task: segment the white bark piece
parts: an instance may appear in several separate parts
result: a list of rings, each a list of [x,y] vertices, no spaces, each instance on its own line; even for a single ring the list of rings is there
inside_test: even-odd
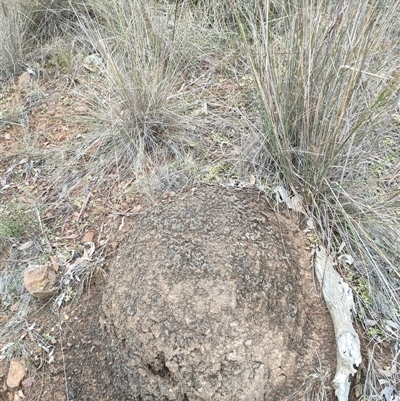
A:
[[[336,271],[333,266],[332,259],[328,256],[325,248],[321,246],[317,250],[314,265],[317,278],[320,283],[325,300],[332,317],[337,345],[337,368],[335,377],[333,381],[336,389],[335,393],[339,401],[348,401],[348,397],[350,388],[349,375],[357,372],[356,368],[361,363],[360,340],[352,324],[352,316],[351,311],[354,307],[352,291],[348,285]]]
[[[277,202],[280,203],[285,203],[288,208],[297,212],[303,213],[304,211],[303,207],[302,206],[302,200],[300,196],[299,195],[289,196],[289,194],[287,190],[283,187],[281,186],[277,186],[274,191],[276,195]]]

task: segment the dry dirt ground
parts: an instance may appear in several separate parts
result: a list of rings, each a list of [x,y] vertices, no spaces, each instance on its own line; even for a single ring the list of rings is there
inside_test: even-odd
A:
[[[138,366],[124,366],[127,355],[138,355],[131,348],[139,338],[143,348],[143,367],[149,376],[170,384],[170,376],[164,376],[157,364],[151,343],[167,353],[173,342],[147,334],[157,330],[152,326],[157,319],[160,331],[173,324],[182,326],[169,334],[179,343],[178,337],[191,330],[192,343],[169,355],[163,365],[172,370],[173,360],[180,352],[185,354],[175,374],[189,364],[199,345],[199,337],[203,336],[203,346],[207,347],[206,332],[212,331],[208,342],[211,348],[219,344],[222,354],[214,357],[224,359],[226,354],[237,355],[244,367],[235,371],[232,366],[241,364],[232,357],[214,375],[228,384],[218,391],[219,384],[212,399],[253,399],[245,391],[253,385],[257,401],[257,391],[265,392],[267,400],[303,399],[306,386],[319,385],[318,381],[305,380],[316,373],[323,377],[326,372],[327,386],[334,372],[336,355],[331,319],[313,279],[309,253],[305,250],[306,238],[299,226],[298,216],[278,216],[270,210],[264,195],[256,190],[208,187],[195,188],[195,203],[191,189],[164,199],[153,209],[133,219],[133,231],[127,223],[128,238],[119,235],[120,249],[110,256],[105,267],[107,285],[100,274],[94,276],[88,289],[79,300],[58,310],[37,304],[28,322],[35,322],[37,333],[51,332],[52,361],[48,364],[49,354],[36,348],[41,367],[29,373],[34,381],[21,389],[27,400],[67,400],[162,399],[129,396],[138,393],[129,379]],[[164,309],[164,319],[154,316],[162,311],[153,308],[151,288],[136,286],[137,297],[133,296],[135,286],[146,273],[147,268],[138,269],[138,265],[146,262],[151,277],[162,259],[172,263],[165,272],[165,283],[169,282],[167,271],[174,267],[174,260],[165,245],[178,247],[172,254],[191,258],[189,252],[195,253],[210,269],[185,270],[185,261],[175,267],[181,270],[171,276],[175,287],[168,284],[158,303],[170,302]],[[238,331],[241,343],[246,340],[249,348],[242,356],[236,341],[227,334],[225,325],[234,326],[239,323]],[[210,358],[203,355],[205,366],[193,370],[190,380],[197,374],[199,379],[207,380]],[[244,398],[224,396],[236,380],[243,386]],[[134,303],[143,316],[135,324],[127,318]],[[186,398],[179,398],[177,394],[170,399],[200,400],[198,391],[188,389]],[[3,391],[3,400],[17,399],[17,392]],[[256,363],[258,367],[254,375],[248,378],[246,369]],[[142,329],[147,321],[150,329],[135,337],[139,325]],[[226,263],[231,263],[232,273],[224,273],[218,266],[226,267]],[[193,321],[185,326],[181,313],[190,315]],[[172,307],[180,311],[171,322]],[[261,264],[256,271],[249,270],[252,263]],[[193,301],[182,308],[185,299]],[[106,312],[105,320],[101,306],[102,301]],[[264,242],[265,247],[253,253]],[[229,247],[220,240],[230,241]],[[109,333],[104,337],[104,325]],[[155,283],[155,291],[161,291]],[[187,229],[192,233],[189,239]],[[138,255],[132,255],[134,248]],[[201,255],[204,251],[213,253]]]

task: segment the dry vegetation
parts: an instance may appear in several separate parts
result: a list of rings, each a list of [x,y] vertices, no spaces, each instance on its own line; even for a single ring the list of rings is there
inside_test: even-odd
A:
[[[351,286],[356,300],[358,331],[365,340],[365,375],[361,392],[364,401],[382,399],[382,392],[399,385],[397,376],[400,322],[400,172],[399,51],[400,5],[397,0],[373,0],[366,2],[304,1],[231,1],[95,0],[6,0],[0,2],[0,258],[0,334],[8,342],[23,330],[32,299],[23,291],[22,272],[29,265],[55,260],[62,274],[61,291],[54,305],[59,306],[71,300],[112,248],[113,234],[122,226],[115,223],[115,216],[129,216],[158,197],[196,181],[241,185],[252,182],[271,196],[278,185],[286,189],[292,198],[299,199],[314,233],[313,244],[323,243],[336,258],[338,270]],[[69,269],[76,253],[84,253],[80,239],[90,232],[96,232],[94,257],[72,274]],[[22,340],[16,346],[2,351],[5,358],[26,352]],[[314,392],[323,401],[325,394],[322,388]]]

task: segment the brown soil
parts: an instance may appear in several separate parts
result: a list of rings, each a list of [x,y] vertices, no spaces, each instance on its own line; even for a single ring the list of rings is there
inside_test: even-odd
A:
[[[60,314],[45,315],[40,311],[31,317],[33,321],[45,323],[47,328],[52,322],[55,329],[53,333],[54,351],[54,361],[50,364],[44,363],[41,369],[36,372],[35,382],[26,394],[28,400],[59,401],[67,401],[111,400],[115,399],[113,390],[108,373],[107,362],[105,357],[103,336],[99,326],[99,309],[104,283],[100,276],[93,280],[89,292],[82,297],[78,304],[63,309]]]
[[[110,373],[117,392],[127,400],[196,400],[263,400],[280,401],[286,399],[306,400],[305,380],[317,371],[334,373],[336,350],[331,319],[313,281],[309,252],[305,250],[306,238],[295,222],[274,212],[263,195],[256,191],[207,186],[199,186],[169,199],[139,217],[111,267],[109,283],[102,298],[108,342],[104,345],[110,360]]]

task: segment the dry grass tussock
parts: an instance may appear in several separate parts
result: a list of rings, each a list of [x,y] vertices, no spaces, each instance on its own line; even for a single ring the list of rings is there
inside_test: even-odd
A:
[[[21,42],[21,37],[23,34],[23,20],[16,10],[15,3],[12,1],[8,2],[2,1],[0,11],[0,72],[1,76],[10,76],[10,74],[17,72],[19,63],[23,56],[23,50]]]
[[[28,218],[15,233],[6,218],[0,223],[0,243],[4,249],[34,236],[38,245],[26,253],[25,263],[53,251],[39,239],[50,238],[56,227],[65,226],[79,202],[74,197],[82,186],[91,193],[102,187],[111,204],[114,186],[131,181],[135,192],[144,192],[152,198],[196,180],[219,182],[227,179],[244,180],[251,174],[255,176],[257,185],[271,194],[278,184],[299,198],[320,240],[337,258],[337,268],[353,288],[357,306],[357,320],[367,343],[398,344],[400,325],[400,217],[399,212],[400,168],[398,31],[400,27],[400,5],[394,0],[361,2],[309,1],[237,1],[181,2],[130,0],[89,1],[55,0],[13,0],[0,2],[0,70],[3,93],[11,85],[8,79],[28,69],[35,72],[37,105],[46,101],[47,91],[39,86],[46,79],[62,86],[63,105],[84,104],[88,111],[74,120],[85,131],[61,142],[58,149],[47,149],[40,144],[41,133],[29,124],[35,108],[12,121],[1,112],[1,135],[11,127],[22,128],[25,148],[0,156],[0,176],[6,177],[9,160],[22,156],[41,161],[32,170],[39,181],[49,182],[37,196],[43,207],[38,216],[59,214],[58,218],[43,224],[40,234],[33,232]],[[6,311],[21,295],[21,264],[17,269],[11,252],[0,273],[1,308]],[[374,364],[374,352],[370,354],[363,394],[366,400],[374,400],[380,393],[381,374]],[[324,371],[305,381],[305,389],[321,400],[326,399]],[[20,193],[2,190],[7,204]],[[7,182],[23,183],[24,178],[13,175]],[[397,376],[391,375],[385,385],[393,385]],[[393,364],[397,363],[398,349],[393,348]],[[8,335],[17,326],[8,325]],[[22,314],[14,321],[23,322]]]
[[[400,84],[397,59],[394,55],[398,52],[399,4],[394,1],[375,1],[357,4],[330,2],[265,2],[258,5],[258,13],[247,13],[245,8],[238,8],[236,14],[240,27],[244,50],[251,65],[263,126],[250,137],[243,154],[260,175],[269,175],[273,182],[291,190],[291,195],[301,197],[304,207],[316,226],[322,241],[338,259],[338,268],[352,284],[356,295],[358,317],[367,333],[380,333],[378,337],[398,341],[398,331],[400,327],[399,279],[400,233],[399,196],[399,139],[398,122],[394,117],[398,115]],[[365,394],[372,397],[371,389]]]
[[[19,73],[27,63],[28,59],[32,65],[32,51],[35,47],[39,47],[51,38],[75,29],[75,23],[77,16],[77,12],[89,11],[79,2],[72,2],[68,0],[6,0],[0,2],[0,71],[2,78]]]

